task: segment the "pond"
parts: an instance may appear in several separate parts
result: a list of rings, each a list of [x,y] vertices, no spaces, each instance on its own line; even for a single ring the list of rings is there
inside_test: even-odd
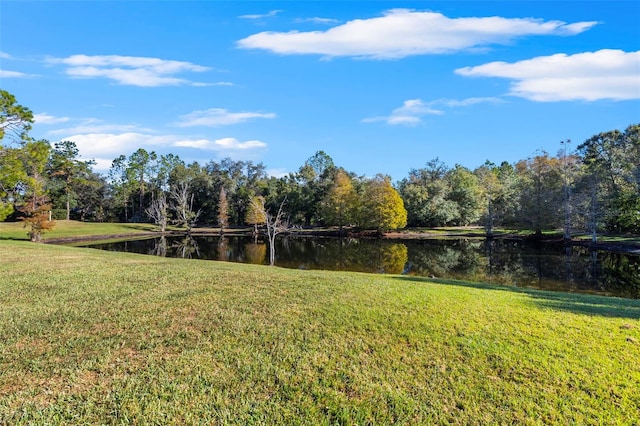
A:
[[[276,265],[287,268],[337,270],[411,275],[448,279],[455,279],[547,290],[589,293],[640,299],[640,256],[603,251],[593,251],[584,247],[565,247],[561,245],[538,243],[517,240],[451,239],[407,240],[400,241],[350,238],[285,237],[276,241]],[[188,236],[183,235],[105,243],[93,243],[84,246],[106,250],[131,252],[170,257],[196,258],[268,265],[268,244],[250,237]]]

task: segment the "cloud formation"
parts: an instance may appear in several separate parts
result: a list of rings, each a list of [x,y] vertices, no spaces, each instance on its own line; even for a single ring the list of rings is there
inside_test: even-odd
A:
[[[20,72],[7,70],[3,69],[0,69],[0,78],[27,78],[34,77],[34,75]]]
[[[498,77],[512,80],[509,94],[535,101],[544,102],[577,100],[594,101],[602,99],[621,100],[640,99],[640,51],[632,52],[605,49],[594,52],[587,52],[570,55],[564,53],[534,58],[513,63],[493,62],[478,66],[461,68],[454,71],[460,75],[474,77]]]
[[[305,23],[306,22],[323,25],[329,25],[336,24],[340,23],[340,21],[336,19],[331,18],[311,17],[313,18],[300,18],[295,20],[295,22]]]
[[[94,56],[84,55],[74,55],[64,58],[52,58],[47,61],[53,64],[62,64],[68,67],[65,71],[67,75],[78,78],[106,78],[123,85],[130,85],[144,87],[173,86],[187,85],[196,86],[205,86],[211,84],[195,82],[174,76],[178,74],[192,72],[203,72],[211,69],[210,68],[183,61],[167,60],[157,58],[110,55],[98,55]],[[213,83],[217,84],[231,84],[229,83]]]
[[[68,117],[57,117],[50,115],[46,113],[42,113],[38,114],[34,114],[33,118],[36,124],[49,125],[64,123],[69,121],[71,119]]]
[[[172,146],[181,147],[187,147],[215,151],[223,151],[229,153],[233,151],[243,151],[259,149],[263,149],[267,147],[267,144],[258,140],[253,140],[242,142],[235,138],[228,137],[226,138],[218,139],[213,141],[205,139],[195,140],[186,140],[176,141]]]
[[[402,106],[396,109],[388,116],[379,116],[362,119],[362,122],[368,123],[377,122],[384,122],[390,125],[398,125],[413,126],[423,122],[422,117],[428,115],[444,115],[443,109],[436,109],[433,107],[438,106],[452,108],[469,106],[482,103],[490,103],[495,104],[504,102],[502,99],[493,97],[474,97],[460,100],[442,98],[427,102],[420,99],[414,99],[405,101]]]
[[[324,31],[301,32],[297,31],[283,32],[262,32],[252,35],[237,42],[239,48],[252,49],[262,49],[281,54],[316,54],[328,57],[356,57],[374,59],[394,59],[417,55],[450,53],[465,50],[486,48],[493,44],[506,44],[519,37],[542,35],[568,36],[578,34],[593,27],[598,22],[592,21],[567,24],[561,21],[547,21],[529,18],[479,17],[463,18],[449,18],[440,13],[425,11],[421,12],[407,9],[395,9],[385,12],[383,16],[369,19],[356,19]]]
[[[160,150],[172,147],[190,148],[215,152],[218,157],[229,157],[235,160],[242,160],[254,159],[267,148],[267,143],[258,140],[240,141],[236,138],[228,137],[215,140],[190,138],[180,135],[162,135],[147,133],[143,133],[139,131],[125,131],[123,132],[100,132],[72,134],[66,133],[58,140],[70,140],[76,143],[82,158],[96,160],[95,171],[107,171],[110,167],[113,160],[121,155],[129,155],[138,148],[149,150]],[[115,124],[112,128],[118,128]],[[124,128],[129,126],[118,126]]]
[[[284,11],[282,10],[273,10],[263,14],[251,14],[243,15],[239,16],[239,18],[246,19],[261,19],[271,17],[273,17],[282,12]]]
[[[368,123],[381,121],[391,125],[415,125],[422,122],[422,116],[427,115],[441,115],[443,112],[432,108],[419,99],[406,100],[401,107],[394,109],[389,116],[377,116],[363,119],[362,121]]]
[[[236,124],[259,118],[266,119],[272,119],[276,117],[276,113],[242,112],[231,112],[222,108],[213,108],[205,110],[195,111],[179,117],[179,121],[175,123],[176,126],[181,127],[203,126],[214,127]]]

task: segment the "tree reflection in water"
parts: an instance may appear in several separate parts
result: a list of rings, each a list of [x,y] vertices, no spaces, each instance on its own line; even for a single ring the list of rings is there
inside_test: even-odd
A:
[[[194,258],[201,258],[199,249],[199,245],[195,238],[191,234],[187,234],[178,239],[172,244],[172,248],[176,254],[177,257],[186,258]]]
[[[264,264],[266,259],[267,251],[267,245],[264,243],[252,242],[244,245],[245,259],[246,263],[255,264]]]
[[[399,241],[345,238],[300,238],[287,237],[276,240],[276,265],[287,268],[341,270],[422,276],[473,281],[550,290],[599,293],[640,299],[640,256],[600,251],[592,251],[584,247],[569,247],[512,240],[495,239],[489,240],[473,239],[413,240]],[[90,246],[109,250],[126,251],[176,257],[212,259],[259,264],[265,264],[269,243],[248,237],[219,236],[197,237],[187,235],[178,237],[172,236],[146,240],[125,241],[117,243],[95,244]]]

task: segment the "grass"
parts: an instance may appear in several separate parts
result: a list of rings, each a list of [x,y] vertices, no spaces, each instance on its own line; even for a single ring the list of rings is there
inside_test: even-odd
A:
[[[573,294],[539,292],[452,281],[435,282],[421,278],[320,271],[301,271],[213,261],[183,260],[11,241],[0,242],[0,424],[488,424],[639,424],[640,416],[640,301]]]
[[[74,221],[56,220],[56,224],[53,230],[49,231],[44,234],[44,241],[60,238],[77,238],[100,235],[109,235],[138,234],[157,230],[158,228],[152,224],[140,223],[94,223]],[[6,239],[15,240],[28,240],[27,231],[22,222],[0,222],[0,240]]]

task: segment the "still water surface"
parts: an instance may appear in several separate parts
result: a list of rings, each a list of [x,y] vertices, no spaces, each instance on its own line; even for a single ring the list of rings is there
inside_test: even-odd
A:
[[[523,241],[468,239],[408,240],[401,241],[343,238],[298,238],[289,237],[276,240],[276,265],[288,268],[338,270],[410,275],[475,281],[548,290],[582,292],[640,299],[640,256],[602,251],[592,251],[584,247],[564,247],[560,245],[527,242]],[[131,252],[171,257],[197,258],[258,264],[268,264],[268,246],[266,242],[247,237],[187,236],[171,236],[111,243],[93,244],[86,246],[105,250]]]

